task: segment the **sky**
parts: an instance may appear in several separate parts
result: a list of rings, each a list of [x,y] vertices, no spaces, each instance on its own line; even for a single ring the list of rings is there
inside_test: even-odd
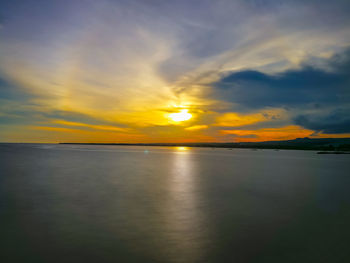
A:
[[[0,142],[126,142],[130,143],[155,142],[233,142],[283,140],[307,137],[314,138],[350,137],[350,15],[350,1],[346,0],[235,0],[197,1],[137,0],[1,0],[0,5]]]

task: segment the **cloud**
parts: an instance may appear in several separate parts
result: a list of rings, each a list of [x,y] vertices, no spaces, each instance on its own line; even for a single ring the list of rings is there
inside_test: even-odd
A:
[[[232,103],[234,110],[238,112],[260,111],[268,107],[283,108],[287,110],[292,117],[293,115],[295,123],[309,129],[331,133],[345,133],[350,131],[349,123],[350,109],[350,48],[343,52],[335,55],[325,62],[323,68],[317,68],[306,64],[298,69],[288,70],[275,74],[267,74],[259,71],[251,70],[232,72],[213,84],[214,92],[219,99]]]
[[[185,128],[185,130],[194,131],[205,129],[209,128],[208,127],[208,125],[195,125],[193,126],[192,126]]]
[[[18,86],[14,84],[4,78],[0,76],[0,100],[9,100],[22,101],[27,99],[31,96],[28,93],[24,92],[23,91],[23,90],[17,87]]]
[[[304,115],[299,115],[294,119],[295,123],[308,129],[313,130],[319,132],[330,134],[335,134],[350,133],[350,111],[341,110],[337,110],[327,114],[320,116],[316,114]]]
[[[350,75],[342,72],[329,72],[309,66],[296,70],[290,70],[274,75],[265,74],[261,72],[250,70],[235,72],[223,78],[213,86],[217,88],[221,98],[230,98],[230,102],[240,105],[242,109],[249,108],[279,107],[305,105],[305,104],[316,103],[319,105],[326,104],[334,104],[342,101],[344,95],[349,96],[350,91],[347,88],[347,84],[350,79]]]
[[[258,141],[279,140],[284,140],[293,139],[297,137],[306,137],[312,135],[313,131],[305,129],[295,125],[286,126],[277,128],[265,128],[254,130],[220,130],[221,134],[234,136],[237,142],[242,141]]]
[[[282,109],[269,109],[267,110],[263,110],[259,112],[255,113],[247,114],[240,114],[233,112],[225,113],[221,115],[217,118],[215,126],[237,127],[242,126],[252,125],[257,123],[281,120],[285,119],[285,111]]]
[[[124,132],[122,133],[130,132],[131,130],[127,128],[125,128],[109,125],[94,125],[85,123],[77,122],[73,122],[62,120],[53,120],[52,123],[55,124],[71,127],[82,128],[86,128],[98,130],[112,131],[117,132]]]

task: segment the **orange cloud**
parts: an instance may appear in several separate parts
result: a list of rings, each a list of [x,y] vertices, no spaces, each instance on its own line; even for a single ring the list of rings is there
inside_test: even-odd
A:
[[[312,138],[348,138],[350,137],[350,133],[342,134],[327,134],[319,133],[321,134],[313,135]]]
[[[194,131],[200,130],[208,128],[208,125],[196,125],[192,126],[185,128],[185,130]]]
[[[236,142],[257,142],[261,141],[280,140],[286,140],[305,137],[311,136],[314,132],[311,130],[305,129],[299,126],[293,125],[289,125],[291,126],[287,126],[279,128],[266,128],[255,130],[221,130],[220,133],[226,135],[230,134],[232,135],[236,135]]]
[[[270,109],[268,110],[264,110],[258,113],[248,114],[240,114],[232,112],[223,114],[217,118],[215,126],[237,127],[242,126],[253,124],[260,122],[270,121],[271,120],[284,119],[286,116],[285,110],[281,109]]]

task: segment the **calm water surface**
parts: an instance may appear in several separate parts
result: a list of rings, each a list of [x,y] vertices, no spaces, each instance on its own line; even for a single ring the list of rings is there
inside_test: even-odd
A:
[[[270,150],[185,148],[60,145],[40,145],[0,144],[0,262],[102,262],[296,262],[350,262],[349,242],[350,230],[350,155],[318,155],[312,151],[276,151]]]

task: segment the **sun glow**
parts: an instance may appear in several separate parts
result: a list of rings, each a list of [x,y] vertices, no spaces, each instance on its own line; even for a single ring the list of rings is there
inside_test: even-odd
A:
[[[182,109],[180,112],[176,113],[172,113],[167,116],[173,121],[178,122],[186,121],[192,118],[192,114],[188,113],[188,109]]]

